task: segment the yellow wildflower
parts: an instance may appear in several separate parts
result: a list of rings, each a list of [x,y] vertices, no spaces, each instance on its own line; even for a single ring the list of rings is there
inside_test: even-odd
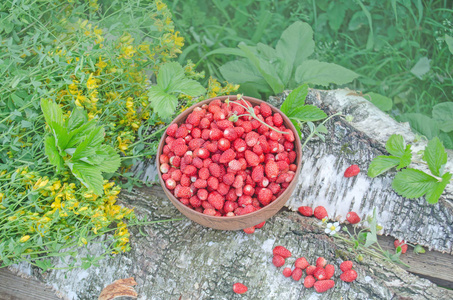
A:
[[[161,1],[156,1],[156,6],[158,11],[160,11],[166,8],[167,7],[166,4],[165,4]]]
[[[19,242],[23,243],[29,240],[30,238],[30,236],[28,235],[24,235],[26,236],[21,237],[19,241]]]
[[[91,72],[90,75],[87,81],[87,88],[90,89],[94,89],[98,87],[96,78],[93,78],[93,74]]]
[[[99,62],[95,64],[98,68],[102,70],[103,69],[107,66],[107,64],[104,60],[103,62],[101,55],[99,58]]]

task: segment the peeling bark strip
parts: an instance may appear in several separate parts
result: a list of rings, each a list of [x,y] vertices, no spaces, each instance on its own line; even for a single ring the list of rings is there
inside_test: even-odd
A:
[[[68,299],[96,299],[100,293],[102,288],[118,278],[134,277],[137,283],[135,289],[140,300],[195,299],[375,299],[453,299],[453,292],[439,287],[425,279],[421,279],[394,265],[387,264],[365,255],[362,264],[355,263],[354,268],[359,275],[354,283],[343,283],[339,278],[341,273],[339,266],[343,260],[352,259],[345,244],[325,235],[315,219],[302,217],[296,213],[287,211],[279,213],[268,221],[265,226],[249,236],[242,231],[221,231],[203,227],[186,219],[180,222],[158,224],[151,226],[145,226],[142,230],[147,236],[141,235],[136,227],[131,229],[132,252],[111,257],[99,262],[100,267],[92,267],[87,270],[49,270],[40,280],[51,284]],[[331,264],[335,265],[335,287],[324,294],[317,294],[313,289],[305,289],[301,281],[297,282],[289,278],[285,278],[282,273],[283,267],[278,269],[272,265],[272,249],[278,245],[283,245],[291,251],[293,256],[287,259],[285,266],[293,266],[296,258],[304,256],[311,264],[315,263],[317,257],[322,256]],[[176,218],[181,216],[159,188],[146,188],[119,195],[123,204],[136,207],[136,212],[139,217],[146,215],[151,219]],[[249,287],[247,293],[241,296],[233,293],[232,287],[235,282],[241,282]],[[97,252],[101,251],[98,245],[89,245],[91,251]],[[85,249],[79,255],[86,255]]]
[[[414,153],[425,148],[427,141],[414,142],[415,138],[407,124],[398,123],[362,97],[347,95],[351,92],[347,90],[325,91],[312,90],[306,100],[330,113],[340,112],[353,117],[353,121],[349,123],[337,116],[326,125],[329,131],[325,142],[314,140],[308,143],[303,152],[303,164],[298,186],[286,206],[295,211],[302,205],[314,206],[325,205],[330,218],[344,221],[347,213],[352,210],[356,212],[362,217],[372,214],[373,208],[377,208],[379,222],[383,227],[383,233],[413,243],[417,243],[439,251],[453,253],[453,184],[448,186],[438,203],[434,205],[429,204],[422,198],[412,200],[401,197],[394,192],[391,185],[395,172],[390,172],[371,179],[367,175],[368,167],[373,158],[379,155],[386,155],[385,143],[392,134],[402,134],[407,144],[412,143]],[[361,171],[358,176],[349,179],[343,176],[344,170],[353,163],[359,165]],[[449,150],[446,171],[453,172],[453,152]],[[429,172],[428,168],[421,164],[411,164],[411,167]],[[277,104],[283,100],[273,96],[272,101]]]

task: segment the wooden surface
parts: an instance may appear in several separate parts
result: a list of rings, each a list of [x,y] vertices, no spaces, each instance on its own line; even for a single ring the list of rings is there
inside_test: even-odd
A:
[[[61,299],[57,297],[50,287],[45,286],[44,284],[36,280],[25,278],[20,277],[16,275],[10,271],[6,268],[0,268],[0,300],[57,300]]]

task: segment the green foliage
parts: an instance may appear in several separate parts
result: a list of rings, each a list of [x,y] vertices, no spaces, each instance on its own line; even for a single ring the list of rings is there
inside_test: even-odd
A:
[[[315,46],[313,38],[313,32],[310,26],[306,23],[297,21],[285,30],[278,41],[275,48],[259,43],[255,46],[248,46],[244,43],[240,43],[238,47],[242,51],[236,54],[245,58],[229,62],[220,67],[220,72],[226,80],[246,86],[245,90],[246,94],[263,93],[266,99],[268,95],[281,93],[286,88],[290,89],[295,88],[297,84],[306,83],[317,85],[327,86],[332,83],[338,84],[342,84],[350,82],[359,76],[356,73],[336,64],[322,62],[308,59],[314,52]],[[235,74],[246,70],[253,76],[243,76],[239,77]],[[230,48],[225,48],[226,53],[232,53]],[[252,90],[247,90],[247,86],[253,86]],[[221,49],[217,49],[216,53],[221,53]]]
[[[167,62],[162,65],[157,75],[157,84],[150,87],[148,94],[151,100],[151,106],[162,119],[168,120],[175,112],[178,102],[178,95],[182,94],[193,97],[202,95],[206,92],[205,88],[198,82],[186,77],[183,67],[178,62]]]
[[[395,167],[398,169],[405,168],[397,173],[392,183],[393,189],[400,195],[407,198],[416,198],[424,196],[429,204],[437,203],[445,188],[450,182],[452,174],[448,172],[444,172],[444,167],[447,162],[447,154],[443,145],[437,137],[429,141],[425,149],[421,158],[428,166],[432,175],[426,173],[420,170],[410,168],[406,168],[412,161],[411,145],[405,145],[404,138],[400,135],[392,135],[386,143],[386,149],[392,155],[388,156],[377,156],[371,163],[368,169],[368,176],[375,177]]]

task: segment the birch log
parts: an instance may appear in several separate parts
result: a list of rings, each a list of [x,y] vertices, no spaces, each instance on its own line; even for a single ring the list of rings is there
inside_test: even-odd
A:
[[[119,278],[133,277],[137,283],[136,290],[140,300],[199,299],[361,299],[451,299],[453,295],[451,291],[438,287],[426,279],[422,279],[405,271],[397,266],[386,263],[365,255],[362,264],[356,263],[354,268],[358,273],[358,279],[352,283],[342,282],[339,278],[340,274],[339,265],[343,260],[352,259],[345,244],[324,234],[316,219],[303,217],[291,211],[282,211],[268,221],[265,226],[249,236],[242,231],[220,231],[204,227],[186,219],[182,221],[146,226],[142,229],[146,236],[141,235],[137,228],[133,228],[131,237],[132,251],[102,260],[99,267],[92,267],[86,270],[50,270],[43,274],[34,269],[36,276],[42,281],[53,286],[64,299],[97,299],[102,289]],[[314,289],[305,289],[301,281],[297,282],[282,275],[282,268],[276,268],[272,263],[272,249],[278,245],[283,245],[291,251],[293,256],[287,259],[287,266],[293,266],[295,258],[305,256],[310,263],[315,264],[316,257],[323,256],[331,264],[335,265],[335,288],[323,294],[316,293]],[[182,217],[165,196],[160,188],[144,188],[121,194],[122,203],[129,207],[135,206],[138,217],[146,216],[156,219]],[[240,282],[248,286],[248,292],[243,295],[233,294],[232,287],[235,282]],[[100,253],[102,250],[97,245],[90,245],[90,253]],[[83,249],[79,255],[84,256],[89,253]]]

